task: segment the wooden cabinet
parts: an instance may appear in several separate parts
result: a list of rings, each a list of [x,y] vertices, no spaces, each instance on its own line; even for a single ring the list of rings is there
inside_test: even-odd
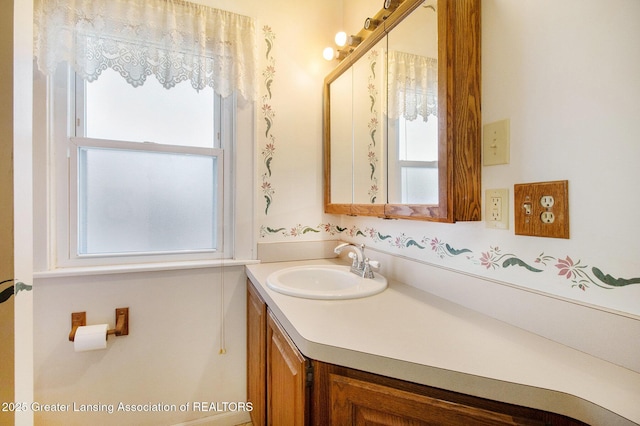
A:
[[[251,402],[253,408],[250,414],[253,425],[266,425],[266,368],[267,364],[266,351],[266,345],[267,309],[266,305],[253,286],[248,282],[247,289],[247,400]]]
[[[349,425],[392,425],[396,426],[433,425],[538,425],[577,426],[585,423],[556,414],[530,408],[508,404],[418,384],[306,358],[300,352],[252,285],[248,280],[247,317],[247,352],[248,400],[254,405],[251,414],[253,426],[274,425],[306,426]]]
[[[276,426],[283,425],[301,426],[310,424],[309,407],[310,401],[307,375],[311,364],[298,350],[268,308],[252,284],[248,281],[247,290],[247,400],[252,403],[251,419],[254,426],[272,425]]]
[[[343,376],[331,375],[329,384],[332,404],[331,409],[331,424],[356,425],[362,424],[393,425],[404,424],[408,425],[445,424],[457,425],[463,424],[510,425],[515,424],[511,416],[453,403],[422,395],[409,392],[378,384]]]
[[[483,399],[399,380],[325,363],[314,362],[314,391],[317,396],[314,401],[315,425],[366,425],[370,424],[395,426],[442,425],[525,425],[566,424],[551,420],[544,412]]]
[[[313,424],[318,426],[329,425],[363,425],[367,424],[400,426],[435,425],[542,425],[565,426],[587,426],[582,422],[557,414],[526,407],[514,405],[414,383],[314,360],[313,403]]]
[[[307,372],[309,363],[298,350],[274,317],[272,313],[268,311],[267,327],[267,424],[275,426],[284,425],[308,425],[310,418],[307,408],[309,403],[307,380]]]

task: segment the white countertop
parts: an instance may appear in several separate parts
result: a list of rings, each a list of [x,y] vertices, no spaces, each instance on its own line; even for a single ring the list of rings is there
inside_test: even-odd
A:
[[[266,282],[268,275],[278,269],[305,264],[337,264],[334,260],[265,263],[246,266],[247,274],[301,352],[309,358],[463,393],[563,414],[594,425],[640,424],[640,374],[594,357],[403,284],[391,281],[388,289],[377,295],[353,300],[312,300],[283,295],[268,288]]]

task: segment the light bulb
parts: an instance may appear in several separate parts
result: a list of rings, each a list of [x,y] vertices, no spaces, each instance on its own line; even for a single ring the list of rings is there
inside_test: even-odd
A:
[[[335,57],[335,53],[333,48],[331,47],[326,47],[323,51],[323,58],[329,61],[334,59]]]
[[[364,29],[367,30],[372,31],[376,29],[380,22],[379,20],[368,17],[369,18],[366,18],[364,25]]]
[[[338,32],[335,37],[335,42],[338,46],[342,47],[345,46],[347,39],[347,35],[346,33],[341,31],[342,32]]]

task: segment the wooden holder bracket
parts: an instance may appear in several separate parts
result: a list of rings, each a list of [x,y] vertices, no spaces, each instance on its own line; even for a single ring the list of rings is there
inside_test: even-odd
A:
[[[123,336],[129,334],[129,307],[124,308],[117,308],[115,311],[116,321],[116,325],[114,329],[110,329],[107,331],[107,335]],[[68,340],[74,342],[77,329],[81,326],[86,326],[86,312],[76,312],[71,314],[71,329]]]
[[[107,331],[108,336],[109,335],[121,336],[128,335],[129,313],[129,307],[125,308],[118,308],[115,310],[116,320],[116,324],[115,329],[111,329]]]
[[[69,335],[69,341],[74,341],[76,332],[79,326],[86,326],[86,312],[76,312],[71,314],[71,327],[72,325],[71,331]]]

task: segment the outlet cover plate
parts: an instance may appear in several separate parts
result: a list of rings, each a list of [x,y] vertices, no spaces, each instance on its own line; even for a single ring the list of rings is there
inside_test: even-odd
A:
[[[487,189],[485,192],[485,220],[487,228],[500,229],[509,229],[509,190],[506,188],[502,189]]]
[[[540,182],[514,185],[514,205],[515,235],[521,235],[569,239],[568,180],[560,181]],[[548,197],[553,197],[553,203],[546,202]],[[548,217],[554,218],[551,222]]]
[[[483,127],[483,165],[487,166],[503,164],[508,164],[510,160],[510,121],[506,119],[497,122],[485,124]]]

